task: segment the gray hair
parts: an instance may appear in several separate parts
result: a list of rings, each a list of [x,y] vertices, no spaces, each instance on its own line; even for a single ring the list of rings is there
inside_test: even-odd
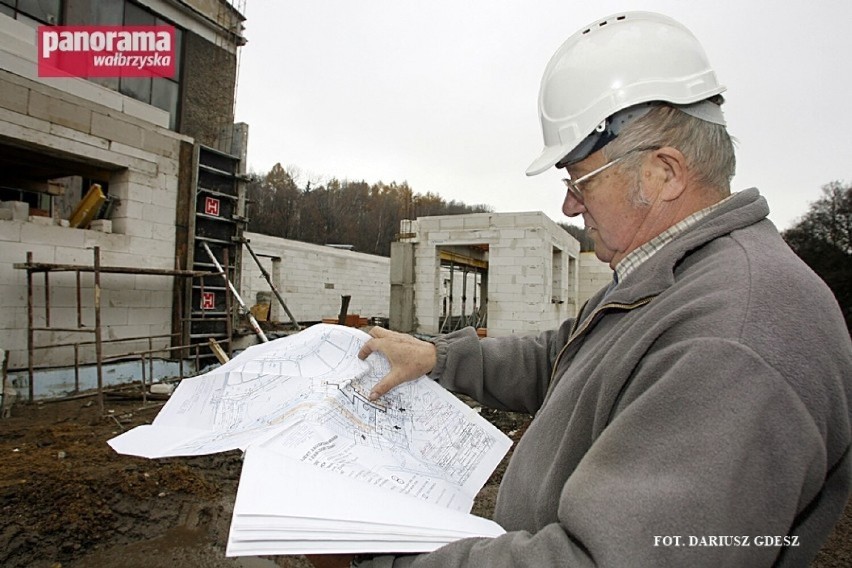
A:
[[[676,148],[684,155],[688,167],[696,176],[699,184],[709,189],[718,191],[721,196],[730,195],[730,182],[735,172],[736,162],[732,137],[728,133],[725,126],[712,123],[693,117],[669,105],[662,104],[626,127],[617,138],[603,148],[607,161],[619,156],[635,148],[646,146],[670,146]],[[622,169],[637,169],[643,158],[641,152],[627,157],[618,167]]]

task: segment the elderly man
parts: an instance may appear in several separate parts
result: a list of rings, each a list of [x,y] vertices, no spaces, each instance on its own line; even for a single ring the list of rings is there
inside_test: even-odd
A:
[[[498,538],[460,540],[429,554],[354,560],[355,565],[376,567],[645,566],[805,566],[814,557],[843,511],[850,493],[850,399],[852,395],[852,345],[832,293],[787,247],[767,217],[768,205],[755,189],[730,194],[735,158],[720,106],[722,89],[695,37],[676,21],[653,13],[624,13],[596,22],[575,34],[557,51],[544,73],[539,104],[546,147],[527,172],[534,175],[553,166],[566,169],[564,214],[582,216],[600,257],[614,269],[614,280],[560,328],[537,336],[478,339],[473,329],[460,330],[426,343],[376,327],[360,356],[379,350],[391,359],[392,373],[376,386],[373,397],[424,373],[449,389],[470,395],[486,405],[536,414],[516,449],[502,482],[494,517],[508,532]]]

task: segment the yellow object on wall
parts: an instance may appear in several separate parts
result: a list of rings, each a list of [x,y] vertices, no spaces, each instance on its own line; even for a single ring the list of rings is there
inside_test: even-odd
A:
[[[92,184],[89,190],[84,197],[76,207],[69,218],[70,227],[77,228],[87,228],[97,215],[106,199],[101,187],[99,184]]]

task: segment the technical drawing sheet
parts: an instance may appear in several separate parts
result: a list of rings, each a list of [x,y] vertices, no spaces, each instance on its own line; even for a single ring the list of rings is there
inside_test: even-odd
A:
[[[457,511],[469,512],[475,496],[511,445],[511,440],[456,397],[426,377],[401,385],[374,403],[367,399],[372,386],[390,370],[384,355],[373,353],[364,361],[358,360],[357,353],[369,336],[357,329],[321,323],[294,335],[249,348],[224,365],[204,375],[183,380],[151,425],[138,427],[108,441],[117,452],[149,458],[206,454],[253,446],[262,447],[265,455],[278,455],[356,481]]]

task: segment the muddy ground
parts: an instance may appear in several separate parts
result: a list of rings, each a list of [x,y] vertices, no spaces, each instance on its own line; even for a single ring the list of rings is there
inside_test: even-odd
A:
[[[42,568],[174,568],[181,565],[203,568],[303,568],[309,566],[301,557],[225,558],[224,551],[241,464],[239,452],[200,457],[151,460],[118,455],[105,443],[108,439],[129,428],[152,421],[162,402],[106,398],[103,415],[94,396],[68,400],[15,406],[10,417],[0,422],[0,566]],[[852,567],[852,507],[847,505],[846,515],[812,567]],[[482,414],[517,441],[528,423],[529,416],[484,410]],[[505,465],[505,459],[477,498],[474,513],[488,517],[492,511],[497,485]]]

